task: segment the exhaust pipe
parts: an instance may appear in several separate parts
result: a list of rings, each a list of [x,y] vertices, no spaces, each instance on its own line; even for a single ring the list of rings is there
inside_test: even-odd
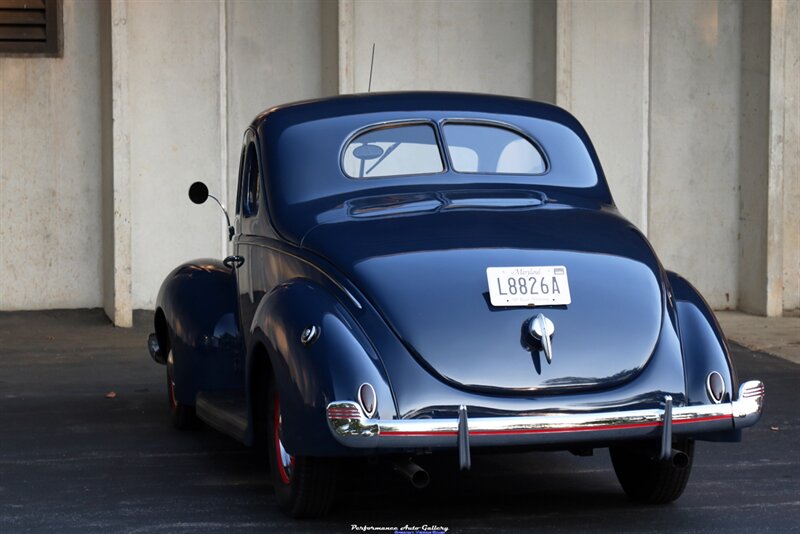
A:
[[[690,462],[690,458],[685,452],[671,447],[667,456],[665,458],[658,453],[654,453],[653,451],[648,452],[640,449],[629,449],[627,450],[644,458],[653,461],[660,461],[669,463],[674,467],[682,469],[688,467]]]
[[[668,461],[670,461],[674,467],[682,469],[688,467],[689,463],[689,456],[684,452],[673,448]]]
[[[418,489],[422,489],[428,486],[430,482],[430,477],[427,471],[409,459],[408,461],[395,463],[394,469],[408,479],[412,486]]]

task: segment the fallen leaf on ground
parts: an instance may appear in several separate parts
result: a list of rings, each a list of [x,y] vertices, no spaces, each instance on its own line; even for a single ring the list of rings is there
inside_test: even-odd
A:
[[[770,429],[772,431],[778,431],[781,429],[777,426],[771,426]]]
[[[115,393],[117,392],[111,391],[105,394],[105,398],[112,399],[116,398],[117,394]]]

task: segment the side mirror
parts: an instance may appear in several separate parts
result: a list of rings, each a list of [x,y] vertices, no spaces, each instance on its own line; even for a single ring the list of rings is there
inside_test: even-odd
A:
[[[188,193],[190,200],[194,203],[199,205],[204,203],[209,197],[217,202],[226,218],[228,229],[228,238],[230,241],[233,237],[235,232],[233,227],[230,223],[230,219],[226,210],[222,204],[217,198],[210,194],[207,186],[202,182],[198,181],[193,183],[190,187]]]
[[[203,182],[197,181],[199,182],[195,182],[190,186],[188,194],[191,201],[196,204],[202,204],[208,199],[209,195],[209,191],[207,186]]]

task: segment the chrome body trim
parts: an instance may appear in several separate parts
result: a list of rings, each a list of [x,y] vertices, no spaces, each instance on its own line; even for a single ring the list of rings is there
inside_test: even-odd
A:
[[[301,332],[300,339],[301,343],[305,346],[309,345],[316,341],[319,336],[320,332],[320,328],[315,325],[309,325]]]
[[[735,428],[744,428],[755,424],[759,419],[763,410],[763,403],[765,395],[765,387],[763,383],[759,381],[749,381],[744,383],[740,386],[738,399],[732,403],[732,407],[733,423]]]
[[[339,443],[353,448],[417,448],[440,447],[457,448],[460,441],[467,437],[470,446],[484,446],[568,443],[595,441],[637,439],[657,439],[663,435],[666,408],[584,413],[543,413],[535,415],[498,417],[475,417],[469,419],[468,435],[459,439],[459,430],[466,426],[459,418],[443,419],[404,419],[392,420],[368,419],[356,401],[334,401],[327,406],[327,418],[330,430]],[[671,434],[676,435],[735,430],[754,425],[761,416],[765,391],[761,381],[747,381],[740,386],[738,399],[729,403],[671,407]]]

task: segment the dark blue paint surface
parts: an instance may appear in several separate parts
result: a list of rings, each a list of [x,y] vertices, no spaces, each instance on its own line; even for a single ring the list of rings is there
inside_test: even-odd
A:
[[[253,125],[260,138],[269,207],[278,233],[298,245],[304,234],[315,225],[318,215],[348,200],[366,195],[434,191],[444,188],[534,188],[554,197],[563,194],[591,199],[597,203],[612,204],[612,199],[596,154],[583,128],[569,113],[557,107],[521,99],[454,93],[404,93],[360,95],[280,107],[257,119]],[[425,120],[439,125],[448,119],[468,119],[497,121],[518,128],[541,146],[549,160],[549,171],[542,175],[492,175],[457,173],[450,170],[437,174],[379,178],[368,180],[351,179],[344,174],[339,163],[342,149],[352,136],[365,128],[384,123]]]
[[[659,266],[643,237],[624,220],[611,211],[577,209],[561,204],[547,204],[533,208],[462,209],[370,218],[348,218],[315,227],[304,239],[304,246],[330,259],[361,289],[421,363],[445,381],[466,389],[510,393],[597,389],[625,382],[640,372],[649,359],[657,341],[661,324],[662,289],[659,283]],[[560,265],[567,267],[572,303],[567,306],[519,307],[495,308],[489,304],[486,267]],[[551,365],[521,337],[524,325],[537,313],[544,313],[556,324]],[[592,228],[593,240],[587,240],[585,228]]]
[[[244,358],[243,339],[239,329],[238,307],[235,280],[230,271],[219,260],[202,259],[181,265],[169,274],[162,285],[157,298],[156,329],[162,349],[171,350],[173,354],[177,402],[189,405],[194,404],[197,391],[242,390],[244,382]],[[164,322],[160,323],[159,317],[164,317]]]
[[[356,454],[331,440],[323,410],[329,401],[355,400],[359,385],[368,381],[376,387],[379,418],[455,417],[458,405],[468,405],[470,416],[651,408],[661,406],[667,393],[677,405],[707,403],[704,378],[713,369],[721,373],[730,393],[737,385],[723,337],[702,297],[683,279],[664,271],[645,237],[617,212],[596,155],[583,128],[564,109],[520,99],[449,93],[405,93],[350,96],[284,106],[258,116],[245,139],[254,141],[261,169],[260,204],[252,217],[236,214],[234,252],[245,260],[235,272],[208,260],[180,266],[165,280],[156,305],[165,318],[175,355],[179,400],[191,405],[198,390],[246,392],[252,431],[255,391],[263,387],[265,371],[274,374],[281,399],[285,444],[294,455]],[[501,122],[523,132],[542,148],[549,166],[543,175],[490,175],[455,173],[447,163],[444,173],[372,179],[349,179],[340,167],[341,151],[356,133],[388,121],[426,121],[438,128],[451,119]],[[564,265],[568,270],[572,304],[561,306],[497,308],[489,304],[486,267]],[[551,364],[524,338],[526,321],[542,312],[556,324]],[[300,333],[309,324],[322,328],[319,340],[309,347],[300,343]]]

